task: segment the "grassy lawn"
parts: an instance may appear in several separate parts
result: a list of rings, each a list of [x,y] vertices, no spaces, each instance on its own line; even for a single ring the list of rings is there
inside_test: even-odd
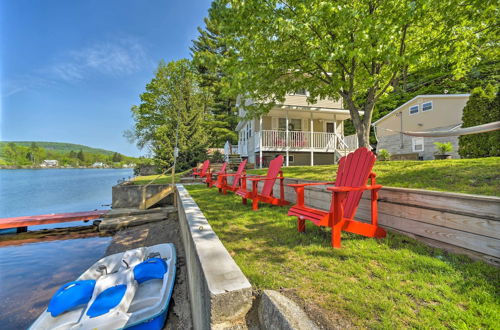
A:
[[[500,157],[492,157],[488,158],[417,161],[401,161],[379,162],[375,164],[374,171],[377,175],[377,182],[383,185],[397,187],[413,188],[474,194],[500,196]],[[337,165],[327,165],[323,166],[295,166],[283,168],[284,176],[288,177],[328,181],[334,179]],[[257,170],[247,171],[254,174],[265,174],[267,170]]]
[[[295,218],[286,216],[287,208],[263,206],[256,212],[252,212],[250,206],[241,205],[241,199],[232,194],[220,195],[216,189],[208,189],[202,185],[191,185],[186,187],[201,209],[225,246],[256,289],[287,289],[304,300],[306,304],[320,309],[333,326],[339,317],[350,322],[356,327],[377,328],[498,328],[500,321],[498,312],[500,308],[500,270],[481,262],[475,262],[464,256],[450,255],[441,250],[428,247],[410,238],[389,232],[387,238],[379,240],[343,233],[342,249],[331,249],[329,230],[308,224],[306,233],[297,233]],[[379,163],[379,173],[384,173],[386,180],[397,175],[383,170],[390,166],[405,167],[400,163]],[[304,177],[313,178],[301,168],[288,168],[287,173],[302,173]],[[332,166],[321,168],[324,173],[331,173]]]
[[[132,181],[133,184],[138,185],[143,185],[147,184],[157,177],[159,176],[156,173],[155,175],[145,176],[139,176],[135,177]],[[157,179],[152,183],[154,184],[168,184],[172,182],[171,175],[162,175]],[[186,170],[188,171],[180,172],[175,174],[175,183],[179,182],[180,178],[193,171],[191,170]]]

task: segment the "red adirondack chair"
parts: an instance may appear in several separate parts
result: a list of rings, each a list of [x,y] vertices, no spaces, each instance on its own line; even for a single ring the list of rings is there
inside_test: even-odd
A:
[[[385,230],[378,226],[377,202],[378,196],[378,192],[382,186],[376,184],[376,177],[375,173],[371,172],[376,158],[374,154],[366,148],[359,148],[354,152],[340,159],[336,181],[332,182],[297,184],[289,184],[295,189],[297,196],[297,204],[291,207],[288,213],[291,216],[297,216],[298,220],[298,232],[305,232],[305,220],[309,220],[314,224],[318,226],[326,226],[332,228],[332,247],[341,248],[341,231],[345,231],[369,237],[382,238],[386,236]],[[330,211],[325,211],[306,206],[304,203],[304,187],[314,185],[334,185],[326,189],[332,191],[332,199]],[[364,190],[371,190],[371,223],[365,223],[354,220],[355,214]],[[367,185],[367,179],[370,179],[370,185]]]
[[[214,175],[218,178],[219,175],[226,174],[226,170],[228,163],[226,162],[224,162],[220,170],[217,172],[213,174],[210,172],[210,168],[208,171],[206,175],[206,179],[204,181],[207,185],[207,187],[211,188],[214,184],[213,175]]]
[[[209,169],[210,163],[210,161],[209,160],[205,160],[203,163],[201,168],[193,168],[193,171],[192,175],[196,178],[197,176],[202,177],[206,177],[206,174]]]
[[[233,192],[237,190],[238,189],[240,185],[240,181],[242,174],[245,175],[245,168],[247,161],[246,159],[240,163],[236,172],[234,173],[229,173],[218,175],[217,178],[216,186],[218,189],[220,193],[227,194],[227,190],[233,191]],[[230,185],[228,185],[227,180],[227,178],[232,176],[233,178],[233,183]]]
[[[281,169],[284,159],[282,155],[280,155],[270,162],[267,175],[265,176],[253,176],[249,179],[252,183],[252,191],[247,190],[246,183],[246,175],[241,176],[241,186],[236,192],[236,194],[242,197],[242,203],[246,204],[248,199],[252,199],[252,209],[257,211],[259,201],[262,202],[280,206],[290,204],[284,198],[284,187],[283,183],[284,179]],[[280,179],[280,198],[273,197],[273,187],[276,179]],[[265,181],[262,189],[260,193],[258,191],[258,181]]]

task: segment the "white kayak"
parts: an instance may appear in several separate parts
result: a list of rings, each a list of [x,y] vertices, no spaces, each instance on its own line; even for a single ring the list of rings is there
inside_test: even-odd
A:
[[[174,244],[169,243],[134,249],[102,258],[81,275],[76,281],[65,284],[54,294],[47,308],[32,325],[29,329],[80,329],[162,329],[166,318],[168,307],[174,284],[176,268],[176,256]]]

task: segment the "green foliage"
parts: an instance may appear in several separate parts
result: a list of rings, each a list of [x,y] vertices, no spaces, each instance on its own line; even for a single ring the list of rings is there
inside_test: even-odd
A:
[[[115,162],[121,162],[123,157],[122,156],[122,155],[116,152],[115,152],[112,157],[112,161]]]
[[[28,167],[37,167],[46,159],[58,160],[60,166],[89,166],[96,162],[101,162],[109,165],[112,161],[113,152],[107,151],[104,153],[100,152],[101,149],[87,147],[82,145],[80,151],[76,152],[69,148],[81,145],[48,142],[28,142],[23,141],[19,142],[0,142],[0,165],[5,166]],[[120,155],[122,159],[113,166],[120,166],[124,164],[135,163],[136,158]],[[46,145],[52,148],[47,149],[42,146]]]
[[[174,164],[174,149],[178,132],[179,157],[177,159],[177,169],[181,170],[193,167],[196,163],[205,159],[208,142],[208,133],[206,129],[206,122],[208,114],[208,109],[212,102],[210,93],[205,88],[201,86],[200,77],[189,60],[183,59],[182,60],[159,64],[155,76],[146,86],[146,91],[140,96],[141,100],[140,105],[131,107],[135,123],[133,136],[139,148],[148,147],[159,167],[168,167]]]
[[[379,149],[377,153],[377,159],[381,161],[389,161],[391,157],[391,155],[388,150],[384,149]]]
[[[38,147],[43,148],[48,151],[51,151],[67,153],[76,150],[81,150],[86,153],[102,154],[109,156],[113,155],[113,151],[97,148],[93,148],[88,146],[77,144],[58,142],[44,142],[36,141],[38,142],[30,141],[15,141],[14,143],[19,146],[31,147],[35,146]],[[0,142],[0,148],[4,145],[10,142]]]
[[[438,142],[434,142],[434,144],[436,148],[436,154],[443,155],[444,155],[453,151],[453,146],[451,142],[446,142],[442,143]]]
[[[457,94],[468,93],[475,88],[479,87],[483,87],[489,84],[495,85],[500,83],[500,62],[496,61],[485,61],[473,67],[469,73],[460,78],[453,77],[451,65],[436,66],[432,68],[413,72],[407,75],[405,81],[401,81],[398,87],[392,92],[382,97],[375,107],[374,114],[374,120],[378,120],[402,104],[419,95],[432,94],[441,94],[445,93],[452,94]]]
[[[216,10],[217,3],[214,2],[211,9],[209,10],[209,17],[204,19],[205,25],[204,29],[198,27],[199,35],[190,49],[193,56],[193,62],[201,80],[200,85],[208,89],[211,94],[213,99],[213,103],[209,109],[209,113],[210,117],[207,121],[210,138],[210,147],[222,147],[228,139],[233,145],[239,139],[235,130],[238,121],[238,117],[234,107],[235,103],[235,96],[228,96],[224,93],[228,85],[222,82],[222,77],[226,75],[221,64],[220,58],[226,56],[228,50],[220,34],[220,22],[210,14]]]
[[[212,155],[211,154],[210,161],[213,163],[220,163],[224,162],[224,156],[219,150],[215,150]]]
[[[471,66],[477,64],[487,49],[494,47],[494,35],[498,8],[493,1],[477,1],[465,4],[458,0],[390,1],[375,2],[366,0],[332,1],[312,0],[305,2],[301,0],[282,1],[278,0],[217,0],[211,15],[219,21],[221,34],[226,45],[232,51],[221,59],[227,74],[224,78],[234,95],[240,94],[256,100],[268,100],[267,105],[257,104],[248,108],[251,117],[267,112],[275,103],[283,101],[286,93],[305,87],[310,93],[309,102],[322,98],[342,98],[351,115],[354,126],[359,133],[360,145],[367,145],[374,105],[383,95],[391,90],[405,73],[451,63],[451,70],[457,77],[465,74]]]
[[[385,239],[375,239],[342,232],[342,249],[333,249],[330,244],[331,232],[328,228],[315,226],[308,222],[305,233],[297,232],[295,217],[287,216],[288,207],[262,205],[256,213],[249,206],[241,204],[241,198],[235,194],[222,195],[201,185],[185,186],[201,209],[215,232],[250,282],[255,290],[272,289],[290,292],[299,297],[308,310],[313,310],[318,319],[323,319],[324,329],[337,324],[339,328],[374,329],[426,329],[437,328],[482,329],[497,328],[500,305],[498,297],[499,270],[493,266],[430,247],[414,239],[390,231]]]
[[[84,162],[85,160],[85,155],[81,149],[77,154],[77,158],[81,161]]]
[[[463,111],[462,121],[463,123],[462,127],[470,127],[492,122],[500,120],[500,93],[491,85],[487,85],[485,89],[479,87],[473,90],[469,99]],[[465,158],[500,156],[500,131],[497,130],[492,132],[469,135],[459,137],[459,154]]]

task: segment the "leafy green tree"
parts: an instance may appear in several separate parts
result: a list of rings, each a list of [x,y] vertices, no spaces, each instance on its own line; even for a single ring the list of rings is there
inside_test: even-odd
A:
[[[500,94],[492,85],[488,85],[485,89],[479,87],[473,90],[469,99],[463,110],[462,123],[462,127],[471,127],[500,120]],[[494,131],[492,132],[461,136],[459,138],[459,154],[465,158],[472,158],[494,156],[500,156],[500,131]]]
[[[179,148],[178,169],[184,169],[194,166],[197,162],[206,158],[206,151],[208,144],[208,137],[205,124],[207,110],[211,102],[210,95],[200,84],[200,78],[190,61],[186,59],[166,63],[160,63],[154,78],[146,86],[146,91],[140,96],[141,100],[140,105],[132,107],[132,113],[135,120],[135,130],[131,133],[139,148],[148,147],[159,166],[169,166],[173,164],[174,158],[174,150],[178,127],[178,144]]]
[[[115,152],[112,157],[112,162],[121,162],[123,157],[122,156],[122,155],[116,152]]]
[[[69,152],[69,158],[75,158],[77,157],[77,153],[72,150]]]
[[[219,22],[216,17],[212,17],[210,14],[217,10],[217,2],[213,2],[209,13],[209,17],[204,19],[205,25],[204,29],[198,27],[199,35],[190,49],[192,53],[194,65],[201,78],[200,85],[207,88],[212,95],[213,103],[209,109],[210,118],[207,123],[210,136],[210,147],[221,147],[228,140],[232,143],[236,143],[238,139],[235,129],[238,122],[238,118],[235,108],[235,97],[230,95],[225,94],[228,85],[221,80],[225,75],[220,59],[228,54],[228,50],[220,33]]]
[[[80,161],[85,162],[85,155],[83,151],[81,150],[77,153],[77,157]]]
[[[256,100],[268,100],[268,105],[260,103],[248,108],[250,114],[257,115],[267,112],[275,103],[283,101],[286,94],[303,87],[310,92],[309,102],[321,98],[342,99],[350,113],[361,146],[368,146],[370,130],[374,107],[378,100],[395,86],[404,74],[433,66],[452,63],[452,71],[457,76],[463,75],[473,65],[481,60],[480,56],[485,48],[494,49],[498,12],[497,2],[488,0],[464,2],[460,0],[381,1],[365,0],[349,0],[333,1],[310,0],[216,0],[215,10],[210,14],[221,23],[219,27],[225,43],[233,52],[221,59],[233,94],[242,94]]]

